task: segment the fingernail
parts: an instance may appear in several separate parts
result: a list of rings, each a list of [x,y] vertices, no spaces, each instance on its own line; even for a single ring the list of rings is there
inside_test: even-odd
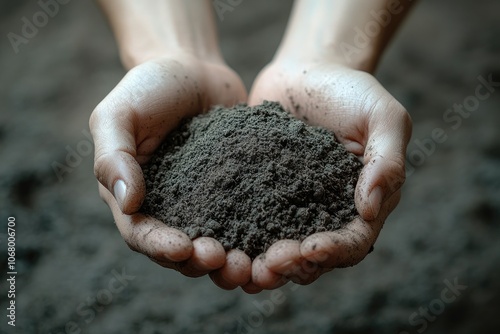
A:
[[[372,191],[369,196],[369,200],[371,209],[373,215],[373,219],[375,219],[378,215],[381,207],[383,196],[383,192],[381,187],[377,185]]]
[[[117,180],[115,183],[113,191],[114,192],[114,196],[121,210],[123,211],[123,205],[125,200],[126,194],[126,186],[123,180]]]

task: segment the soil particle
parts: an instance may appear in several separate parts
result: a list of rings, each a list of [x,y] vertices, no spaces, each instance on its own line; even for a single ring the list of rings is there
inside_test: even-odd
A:
[[[253,259],[275,242],[282,239],[302,240],[315,232],[336,230],[352,220],[357,214],[354,202],[354,190],[362,165],[355,156],[347,152],[344,147],[335,140],[333,133],[321,128],[309,126],[285,112],[279,103],[266,102],[262,105],[251,107],[240,105],[230,109],[217,107],[207,114],[201,115],[186,121],[166,139],[143,170],[146,182],[147,194],[142,208],[143,212],[185,232],[192,239],[202,236],[214,237],[227,249],[241,249]]]

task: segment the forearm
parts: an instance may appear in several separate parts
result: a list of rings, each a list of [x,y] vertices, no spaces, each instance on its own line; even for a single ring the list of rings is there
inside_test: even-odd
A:
[[[384,49],[405,15],[417,0],[296,0],[285,36],[276,55],[275,60],[290,59],[305,61],[330,61],[340,63],[356,69],[373,72]]]
[[[198,0],[194,1],[176,0],[97,0],[108,18],[116,38],[124,66],[129,69],[143,62],[156,57],[178,54],[191,54],[201,59],[213,62],[222,62],[222,58],[219,50],[216,27],[213,16],[211,0]]]

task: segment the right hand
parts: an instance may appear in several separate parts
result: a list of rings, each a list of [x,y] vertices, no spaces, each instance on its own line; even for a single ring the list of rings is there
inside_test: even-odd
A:
[[[200,237],[193,241],[184,233],[148,216],[138,213],[144,199],[146,190],[141,165],[147,161],[169,132],[175,128],[182,119],[208,110],[212,105],[224,105],[229,106],[246,101],[247,95],[241,79],[225,64],[199,60],[188,53],[150,60],[131,69],[121,81],[95,109],[90,118],[90,127],[95,144],[95,158],[94,171],[99,183],[100,195],[111,209],[117,226],[123,238],[130,248],[145,255],[160,265],[177,270],[186,276],[195,277],[209,273],[216,284],[227,289],[245,285],[251,278],[251,259],[241,251],[233,250],[226,253],[220,243],[212,238]]]
[[[264,289],[275,289],[290,279],[298,284],[310,284],[323,274],[337,268],[355,265],[365,257],[375,242],[387,217],[396,206],[400,197],[400,189],[405,179],[405,159],[406,149],[412,130],[410,117],[402,105],[370,74],[330,61],[295,61],[290,58],[286,61],[273,62],[263,70],[254,83],[249,101],[251,105],[261,104],[263,100],[278,101],[297,118],[307,119],[310,124],[330,129],[349,152],[363,158],[364,166],[360,174],[355,191],[354,199],[359,216],[340,230],[312,234],[303,241],[281,240],[272,245],[262,256],[257,257],[253,264],[252,284]]]

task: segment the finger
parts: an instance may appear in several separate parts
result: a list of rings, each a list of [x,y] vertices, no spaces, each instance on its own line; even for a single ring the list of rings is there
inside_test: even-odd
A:
[[[149,259],[154,262],[163,267],[171,269],[177,270],[177,265],[176,267],[177,262],[151,257],[148,256]]]
[[[297,284],[303,285],[307,285],[312,283],[317,280],[320,276],[326,272],[330,271],[334,268],[323,268],[316,264],[308,261],[304,261],[304,265],[301,267],[301,271],[296,271],[294,275],[289,277],[291,281]]]
[[[220,270],[216,270],[209,273],[209,276],[216,286],[225,290],[232,290],[236,289],[239,285],[230,283],[221,276]]]
[[[238,286],[242,286],[246,284],[251,280],[252,270],[252,262],[249,256],[243,252],[239,250],[233,249],[228,252],[226,256],[226,261],[224,266],[218,271],[222,279],[230,284]]]
[[[363,226],[362,220],[358,217],[352,222],[344,228],[338,231],[317,233],[312,235],[304,240],[301,246],[301,251],[305,259],[318,264],[324,267],[331,267],[329,268],[348,266],[348,264],[354,264],[362,260],[368,252],[371,239],[369,230]]]
[[[303,285],[309,284],[316,280],[324,271],[319,265],[302,257],[300,250],[301,243],[296,240],[280,240],[271,246],[266,253],[265,262],[268,269],[277,274],[281,275],[295,283]]]
[[[95,154],[94,173],[101,184],[113,194],[122,212],[126,214],[136,213],[140,208],[145,195],[145,185],[141,168],[136,159],[136,145],[134,133],[133,117],[125,104],[113,103],[113,91],[105,100],[98,105],[92,114],[89,123],[95,146]]]
[[[265,260],[265,264],[268,269],[277,274],[284,275],[290,275],[300,264],[302,257],[300,250],[300,242],[296,240],[280,240],[269,247],[269,248],[266,252]]]
[[[302,243],[300,247],[301,255],[307,260],[317,264],[324,268],[346,267],[355,265],[361,261],[370,251],[377,238],[387,216],[394,209],[398,202],[400,197],[400,191],[397,191],[384,203],[379,216],[376,220],[369,222],[364,221],[359,217],[357,217],[345,227],[335,231],[316,233],[306,238]]]
[[[239,286],[243,286],[249,283],[251,279],[252,262],[249,256],[239,250],[234,249],[227,252],[225,263],[223,267],[210,273],[210,277],[215,284],[221,288],[227,290],[233,290]]]
[[[212,238],[206,237],[201,237],[193,240],[193,244],[194,250],[192,255],[188,261],[187,260],[188,265],[192,266],[197,269],[201,271],[210,271],[221,268],[225,264],[226,258],[226,254],[224,249],[222,245],[216,240]]]
[[[221,267],[225,263],[224,249],[220,243],[214,239],[202,237],[194,240],[193,243],[193,252],[190,258],[185,261],[166,261],[150,257],[151,260],[166,268],[170,268],[176,270],[185,276],[192,277],[200,277],[212,272],[212,271]]]
[[[411,136],[411,120],[405,109],[395,100],[391,98],[387,103],[379,102],[370,115],[368,123],[368,139],[365,147],[364,158],[365,165],[360,175],[355,192],[355,200],[359,213],[363,219],[369,221],[373,220],[378,216],[383,201],[400,189],[405,180],[405,158],[407,145]]]
[[[193,253],[194,249],[193,243],[187,235],[177,229],[169,227],[157,220],[142,214],[126,215],[121,212],[116,201],[109,191],[100,184],[100,193],[111,209],[117,226],[123,238],[129,247],[133,250],[141,253],[162,263],[179,262],[189,259]]]
[[[250,282],[243,286],[242,285],[242,290],[249,294],[255,294],[261,292],[263,289],[259,287],[252,282]]]
[[[189,277],[200,277],[210,273],[210,272],[223,266],[225,262],[225,252],[221,244],[213,238],[201,237],[193,240],[193,252],[191,256],[188,260],[180,262],[176,262],[172,264],[172,268],[178,271],[182,274]],[[165,267],[171,267],[170,265]]]
[[[265,254],[261,254],[255,258],[252,264],[252,282],[257,286],[264,289],[274,289],[286,284],[288,280],[284,276],[280,274],[275,273],[268,268],[265,263]]]

